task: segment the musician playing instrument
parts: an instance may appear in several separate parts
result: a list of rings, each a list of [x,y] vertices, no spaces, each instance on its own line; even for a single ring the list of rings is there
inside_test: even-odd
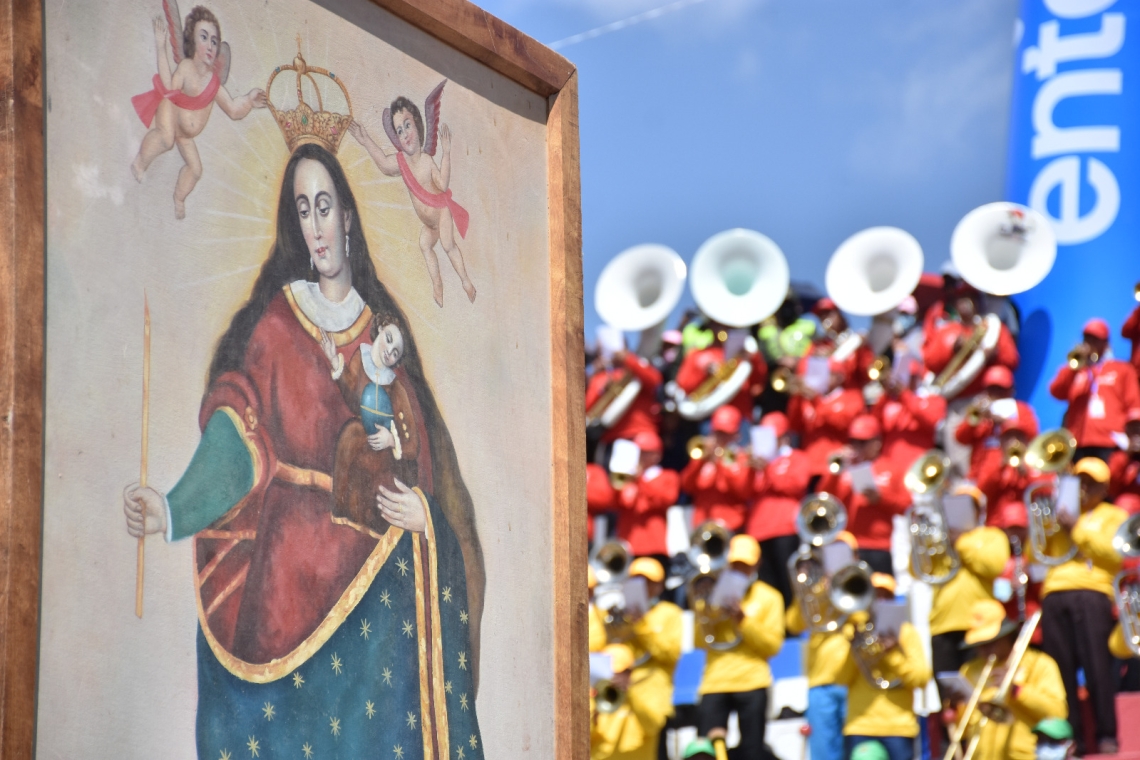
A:
[[[1124,428],[1124,434],[1127,439],[1127,448],[1116,451],[1109,457],[1109,465],[1111,476],[1108,497],[1118,506],[1133,514],[1140,512],[1140,408],[1129,411]]]
[[[829,357],[837,368],[841,370],[847,387],[861,390],[869,380],[867,371],[876,357],[862,336],[851,329],[844,315],[831,298],[825,297],[817,301],[812,311],[820,320],[821,329],[814,337],[810,354]]]
[[[713,343],[707,347],[691,351],[684,358],[675,377],[676,385],[687,394],[691,394],[715,374],[728,361],[737,357],[725,356],[725,342],[728,337],[728,328],[712,322]],[[740,352],[739,357],[748,361],[752,368],[750,375],[729,403],[740,412],[742,419],[751,421],[755,398],[760,395],[767,383],[767,365],[758,352],[759,346],[752,337],[745,339],[744,347]]]
[[[592,545],[596,538],[599,543],[605,542],[608,536],[603,535],[595,537],[595,518],[612,514],[616,507],[616,499],[617,493],[612,486],[609,473],[603,466],[595,463],[588,463],[586,467],[586,494],[588,519],[587,526],[587,538]]]
[[[986,369],[982,376],[983,392],[972,399],[961,422],[954,432],[955,438],[959,444],[971,447],[970,464],[966,476],[976,482],[981,465],[988,456],[995,455],[1000,456],[1000,434],[1006,423],[1026,418],[1037,419],[1033,408],[1024,402],[1013,399],[1015,390],[1013,373],[1005,366],[996,365]]]
[[[1083,668],[1090,702],[1095,716],[1099,752],[1109,754],[1116,752],[1115,688],[1112,661],[1107,644],[1114,623],[1113,600],[1113,580],[1121,565],[1121,557],[1113,545],[1113,536],[1128,516],[1124,510],[1105,502],[1110,476],[1108,465],[1098,458],[1086,457],[1075,463],[1072,473],[1080,478],[1080,516],[1074,520],[1070,514],[1060,510],[1057,520],[1067,531],[1078,551],[1074,559],[1049,569],[1042,588],[1042,649],[1055,659],[1060,669],[1068,697],[1069,711],[1077,739],[1079,755],[1084,750],[1082,716],[1077,694],[1076,671]]]
[[[667,559],[668,553],[666,541],[666,510],[677,502],[680,486],[680,475],[676,472],[659,466],[663,448],[661,438],[653,431],[641,431],[632,439],[641,451],[636,475],[615,491],[607,501],[618,512],[617,525],[617,537],[628,544],[634,556],[654,556]]]
[[[607,366],[599,357],[597,369],[588,381],[585,396],[586,409],[590,410],[613,384],[632,378],[640,382],[641,388],[628,410],[610,427],[602,433],[601,440],[607,443],[617,439],[633,440],[639,432],[656,432],[660,419],[660,405],[658,401],[658,391],[662,381],[661,373],[645,359],[627,351],[619,351],[613,355],[611,364]]]
[[[883,456],[897,473],[904,474],[917,459],[935,446],[935,431],[946,415],[947,401],[939,395],[927,393],[918,386],[924,374],[919,362],[910,373],[910,383],[905,385],[888,372],[878,379],[884,392],[869,411],[879,419],[883,432]]]
[[[999,721],[991,703],[1007,673],[1007,666],[1021,625],[1007,618],[1003,606],[995,600],[982,600],[970,607],[970,627],[965,633],[963,647],[971,650],[972,658],[959,671],[972,684],[977,684],[989,657],[994,656],[996,665],[991,671],[979,703],[977,718],[985,715],[991,718],[982,725],[975,757],[981,760],[1034,760],[1036,739],[1033,729],[1040,721],[1051,718],[1065,719],[1068,714],[1064,685],[1057,664],[1049,655],[1034,649],[1027,649],[1016,666],[1011,689],[1002,707],[1013,719],[1009,722]],[[973,720],[966,736],[972,736],[980,721]]]
[[[1132,364],[1138,375],[1140,375],[1140,303],[1133,310],[1122,325],[1121,336],[1132,342],[1130,358]],[[1140,283],[1138,283],[1134,293],[1140,302]]]
[[[632,629],[633,635],[628,642],[636,658],[632,672],[632,681],[648,690],[656,690],[668,700],[668,709],[664,714],[666,718],[672,717],[673,674],[681,655],[682,641],[682,611],[677,605],[659,599],[665,588],[665,572],[660,562],[650,557],[639,557],[630,564],[629,578],[641,577],[645,580],[650,607],[644,615],[634,616]],[[656,735],[652,743],[656,753]]]
[[[845,685],[848,689],[846,724],[843,731],[848,752],[861,742],[875,740],[883,744],[892,760],[912,760],[914,739],[918,735],[919,725],[913,709],[913,689],[924,687],[933,675],[926,660],[920,635],[909,622],[903,622],[896,638],[885,633],[879,637],[884,653],[878,664],[879,671],[885,679],[899,682],[895,688],[882,689],[867,680],[850,649],[836,682]],[[878,599],[891,600],[895,595],[894,577],[875,572],[871,580]],[[861,613],[856,619],[858,624],[867,616]]]
[[[738,450],[735,444],[741,421],[740,411],[735,406],[726,404],[715,411],[711,419],[711,438],[706,441],[697,457],[692,458],[681,474],[681,489],[693,499],[693,525],[699,525],[708,520],[717,520],[731,531],[739,530],[744,525],[750,488],[751,471],[747,452]]]
[[[1092,319],[1084,325],[1082,342],[1071,353],[1070,360],[1060,368],[1050,385],[1050,393],[1056,398],[1069,404],[1062,423],[1077,439],[1076,457],[1091,455],[1106,460],[1116,446],[1113,435],[1122,431],[1129,411],[1140,408],[1140,385],[1135,368],[1129,362],[1113,359],[1109,352],[1109,328],[1103,319]]]
[[[804,452],[791,446],[791,437],[787,418],[782,412],[772,412],[761,418],[760,425],[771,428],[777,440],[778,449],[775,458],[770,461],[751,456],[753,498],[745,530],[759,542],[762,550],[759,578],[781,592],[786,607],[792,604],[792,593],[787,564],[790,557],[798,550],[800,539],[796,531],[796,520],[800,505],[812,476],[810,461]]]
[[[1025,463],[1025,453],[1029,444],[1038,434],[1036,415],[1031,412],[1025,414],[1019,413],[1016,420],[1007,420],[1001,424],[998,449],[990,452],[983,458],[976,473],[977,485],[987,498],[987,525],[1005,530],[1018,536],[1021,541],[1026,541],[1025,531],[1028,521],[1024,498],[1025,488],[1041,479],[1041,474]]]
[[[847,445],[841,452],[842,466],[838,473],[829,470],[821,479],[817,489],[831,494],[840,500],[848,510],[848,527],[859,543],[861,557],[874,571],[894,575],[890,550],[894,516],[905,512],[911,503],[911,498],[903,483],[903,476],[892,469],[891,463],[882,456],[882,432],[880,423],[875,417],[865,414],[854,419],[847,430]],[[862,490],[856,492],[852,469],[869,462],[873,482],[862,486]]]
[[[742,640],[737,646],[727,649],[718,649],[699,636],[695,644],[707,650],[706,663],[698,692],[699,734],[715,741],[726,737],[729,714],[735,711],[738,716],[741,737],[735,754],[742,758],[763,758],[768,694],[768,688],[772,681],[768,660],[777,654],[783,644],[785,619],[783,602],[779,592],[761,581],[754,581],[737,607],[732,608],[732,620],[723,623],[713,632],[717,640],[729,640],[738,633]],[[759,545],[750,535],[742,534],[731,538],[727,560],[732,569],[747,575],[754,574],[759,563],[761,552]]]
[[[832,363],[828,391],[820,396],[801,381],[807,366],[806,360],[801,360],[794,380],[789,386],[790,397],[787,412],[791,430],[800,434],[801,446],[810,459],[813,474],[821,475],[828,470],[828,458],[846,442],[848,428],[853,420],[864,411],[865,405],[862,393],[859,389],[845,387],[846,373],[842,368]]]
[[[588,576],[588,651],[594,653],[602,651],[607,644],[607,639],[604,618],[602,613],[595,604],[595,590],[597,586],[597,578],[592,566],[587,564]]]
[[[815,631],[810,632],[805,659],[805,668],[808,681],[808,700],[806,718],[811,729],[808,739],[811,757],[817,760],[841,760],[845,757],[842,727],[845,723],[847,692],[845,685],[836,682],[847,658],[850,647],[849,639],[852,634],[850,624],[833,632]],[[801,605],[797,600],[786,608],[786,626],[789,633],[798,636],[807,629]],[[849,531],[841,531],[835,539],[850,545],[857,562],[858,543]]]
[[[656,684],[641,677],[634,666],[635,654],[628,645],[611,644],[603,651],[610,655],[614,673],[612,682],[625,696],[624,701],[613,712],[602,712],[592,709],[591,760],[657,760],[659,736],[669,717],[673,714],[672,689],[663,690]]]
[[[958,555],[960,562],[959,570],[948,582],[935,586],[930,615],[931,648],[933,668],[936,673],[958,670],[966,660],[961,646],[971,625],[971,611],[977,602],[994,600],[993,581],[1002,574],[1010,557],[1010,546],[1005,533],[999,529],[982,524],[986,510],[986,497],[977,487],[963,483],[953,490],[953,495],[969,497],[973,502],[977,526],[962,533],[949,529],[949,539]],[[948,698],[939,685],[944,703]]]

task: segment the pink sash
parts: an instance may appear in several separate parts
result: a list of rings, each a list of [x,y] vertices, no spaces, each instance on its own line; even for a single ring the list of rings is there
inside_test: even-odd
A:
[[[409,190],[416,199],[428,206],[434,208],[448,208],[451,214],[461,238],[465,238],[469,223],[469,213],[454,200],[450,189],[442,193],[430,193],[420,184],[411,171],[407,163],[403,152],[397,151],[396,156],[402,176]]]
[[[191,97],[176,89],[167,89],[162,83],[160,76],[156,74],[153,78],[154,89],[145,93],[132,97],[132,104],[145,126],[150,127],[160,103],[165,99],[169,100],[176,106],[185,110],[200,110],[210,105],[221,85],[220,81],[216,74],[212,75],[211,80],[201,94]]]

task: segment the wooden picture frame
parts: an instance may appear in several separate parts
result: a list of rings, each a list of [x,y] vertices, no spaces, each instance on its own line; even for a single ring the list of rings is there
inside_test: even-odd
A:
[[[44,11],[40,0],[0,0],[0,219],[0,394],[0,757],[33,758],[35,750],[45,435],[45,303],[46,146]],[[465,0],[370,0],[377,5],[546,100],[550,276],[550,356],[552,376],[552,494],[553,599],[554,743],[559,760],[585,760],[589,752],[587,682],[586,520],[584,487],[585,453],[583,410],[583,313],[577,79],[572,63]]]

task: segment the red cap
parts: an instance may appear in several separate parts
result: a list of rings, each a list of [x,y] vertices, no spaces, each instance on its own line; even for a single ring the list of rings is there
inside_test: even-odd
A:
[[[760,420],[760,425],[773,428],[778,439],[787,434],[789,429],[789,422],[787,417],[784,413],[776,411],[763,415]],[[1136,411],[1140,412],[1140,408]]]
[[[837,310],[837,307],[834,301],[830,298],[825,296],[818,300],[813,307],[812,312],[817,315],[827,311]]]
[[[663,445],[661,440],[657,433],[649,430],[645,430],[638,433],[634,436],[633,441],[642,452],[648,452],[659,453],[663,451]]]
[[[711,427],[712,431],[733,434],[737,433],[740,427],[742,417],[741,412],[734,406],[728,405],[724,405],[715,410],[711,418]]]
[[[1083,328],[1082,333],[1101,340],[1109,340],[1110,332],[1108,325],[1103,319],[1097,318],[1093,318],[1086,323]]]
[[[880,438],[882,433],[881,426],[877,418],[870,415],[865,414],[856,417],[849,427],[848,432],[848,437],[855,440],[864,441]]]
[[[1005,389],[1009,389],[1013,388],[1014,380],[1012,372],[1006,367],[1002,365],[995,365],[987,368],[982,377],[982,386],[995,386]]]
[[[1013,431],[1020,431],[1031,440],[1037,436],[1039,432],[1039,427],[1034,415],[1025,413],[1024,407],[1020,407],[1017,419],[1005,422],[1000,429],[1002,433]]]

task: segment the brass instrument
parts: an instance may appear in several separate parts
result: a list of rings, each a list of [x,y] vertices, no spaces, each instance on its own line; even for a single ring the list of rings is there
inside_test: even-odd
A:
[[[909,469],[903,481],[913,497],[914,505],[908,510],[909,526],[911,537],[911,556],[912,572],[918,580],[934,585],[944,584],[955,577],[960,568],[960,559],[950,540],[946,517],[941,501],[941,492],[945,484],[951,465],[949,458],[938,450],[932,450],[920,457]]]
[[[835,540],[836,536],[847,527],[847,512],[845,506],[833,496],[823,492],[808,495],[801,503],[796,519],[797,533],[803,542],[812,546],[818,547]]]
[[[610,541],[600,546],[596,551],[591,559],[591,564],[594,569],[598,587],[606,587],[622,583],[628,575],[628,570],[633,558],[630,549],[623,541]]]
[[[726,565],[731,533],[718,522],[707,521],[698,527],[691,537],[689,560],[696,569],[685,586],[690,609],[694,612],[695,635],[701,636],[710,649],[721,651],[733,648],[741,642],[741,636],[729,611],[709,604],[709,597]],[[716,633],[723,623],[733,621],[733,633],[728,641],[718,641]]]
[[[881,668],[882,661],[889,650],[883,648],[880,635],[875,627],[875,623],[873,619],[856,626],[854,637],[851,643],[851,653],[859,669],[870,684],[881,690],[887,690],[896,688],[902,683],[900,678],[889,679],[883,675]]]
[[[882,377],[890,371],[892,365],[889,357],[885,355],[880,355],[874,359],[867,372],[868,377],[871,382],[876,382],[881,381]]]
[[[828,470],[831,474],[836,475],[840,473],[843,468],[845,461],[844,455],[840,453],[836,453],[829,456],[828,461]]]
[[[723,363],[691,393],[686,396],[687,400],[696,403],[704,400],[716,389],[731,378],[735,374],[740,362],[739,357],[733,357]]]
[[[690,547],[687,554],[690,562],[698,571],[712,572],[723,568],[727,563],[727,555],[732,534],[720,523],[711,520],[703,523],[693,532],[690,538]]]
[[[1028,536],[1032,553],[1042,563],[1052,567],[1069,561],[1076,555],[1077,547],[1057,520],[1056,509],[1056,494],[1047,493],[1055,490],[1058,482],[1055,476],[1051,481],[1032,484],[1025,489],[1024,498],[1028,515]],[[1032,441],[1025,453],[1024,460],[1026,464],[1044,473],[1055,475],[1067,469],[1072,460],[1076,447],[1076,440],[1070,432],[1063,427],[1040,434]],[[1050,541],[1056,536],[1064,537],[1066,546],[1059,554],[1048,553]]]
[[[838,570],[829,580],[830,587],[828,598],[831,607],[841,613],[844,619],[851,614],[869,610],[874,600],[874,588],[871,581],[871,568],[864,562],[858,562]]]
[[[932,386],[936,389],[941,390],[981,345],[989,328],[985,319],[979,319],[969,336],[943,369],[933,381]]]
[[[1134,655],[1140,656],[1140,571],[1133,568],[1120,571],[1116,576],[1113,583],[1115,600],[1119,613],[1119,620],[1125,642]],[[1134,558],[1140,556],[1140,516],[1132,516],[1120,526],[1113,538],[1113,547],[1125,558]]]
[[[979,703],[982,693],[986,687],[996,663],[997,655],[991,654],[987,659],[977,683],[971,693],[961,717],[950,732],[950,743],[943,760],[953,760],[955,756],[961,753],[961,745],[968,727],[968,723]],[[972,739],[971,744],[975,743]]]
[[[790,392],[790,390],[793,385],[794,373],[790,368],[781,366],[776,368],[771,375],[770,384],[773,390],[778,393]]]
[[[631,551],[625,543],[620,541],[610,541],[599,547],[591,559],[598,585],[595,590],[595,598],[605,626],[607,639],[611,643],[619,643],[627,641],[633,636],[632,626],[633,622],[625,611],[625,598],[622,586],[628,577],[629,568],[633,558]]]
[[[817,493],[805,498],[797,514],[796,527],[802,544],[788,562],[789,579],[805,622],[813,632],[834,632],[845,622],[848,614],[855,609],[854,599],[857,589],[852,581],[852,587],[843,587],[850,600],[844,603],[849,608],[846,612],[832,602],[832,581],[826,576],[817,548],[835,540],[836,535],[846,527],[846,510],[840,501],[825,493]]]
[[[1026,446],[1017,440],[1012,440],[1005,451],[1006,461],[1006,465],[1013,468],[1017,468],[1023,465],[1026,452]]]
[[[1087,343],[1081,343],[1067,354],[1067,362],[1070,369],[1077,370],[1090,365],[1094,365],[1098,363],[1100,358],[1099,354],[1088,349]]]
[[[982,400],[971,403],[965,410],[964,415],[967,422],[970,426],[975,426],[979,424],[984,416],[988,414],[990,409],[991,400],[987,398],[983,398]]]
[[[614,490],[621,491],[627,484],[634,482],[637,478],[637,476],[625,473],[615,472],[610,472],[609,477],[611,486]]]
[[[626,692],[618,687],[612,680],[603,679],[596,682],[594,686],[596,712],[600,714],[614,713],[626,703]]]
[[[710,438],[699,435],[690,438],[686,445],[686,449],[691,459],[696,460],[714,459],[727,463],[735,462],[735,455],[733,449],[724,447],[714,446]]]
[[[608,428],[620,420],[641,390],[641,383],[627,370],[623,370],[620,375],[609,383],[601,395],[586,411],[585,419],[587,427],[593,427],[600,426]]]
[[[1134,287],[1133,296],[1134,294],[1134,300],[1140,302],[1140,281]]]
[[[859,231],[848,238],[836,249],[829,260],[825,274],[825,285],[827,293],[839,310],[854,315],[871,317],[887,313],[896,308],[919,284],[923,269],[923,251],[917,240],[906,231],[895,227],[878,226]],[[825,319],[823,328],[832,334],[835,329]],[[834,344],[837,348],[841,341],[835,340]]]

